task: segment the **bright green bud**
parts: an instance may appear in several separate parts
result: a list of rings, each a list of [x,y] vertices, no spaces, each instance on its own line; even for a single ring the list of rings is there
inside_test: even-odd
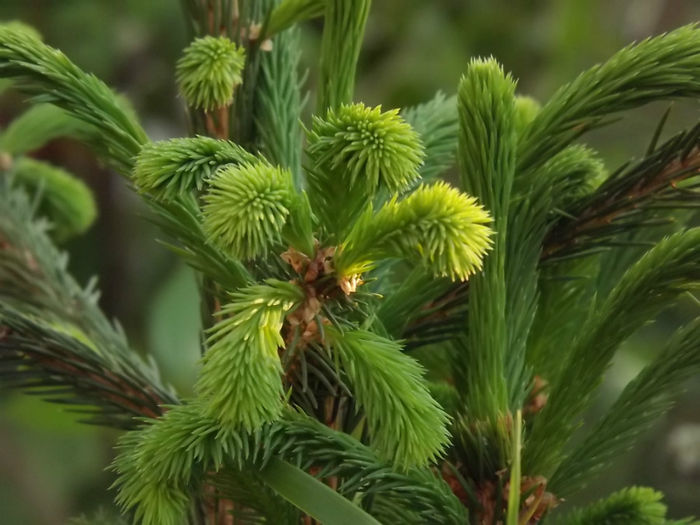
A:
[[[492,231],[488,225],[492,220],[486,210],[476,203],[476,199],[458,191],[442,181],[430,186],[421,186],[408,197],[400,201],[395,198],[373,215],[371,208],[357,221],[335,259],[336,271],[341,279],[370,270],[380,258],[400,257],[423,264],[432,275],[464,280],[482,267],[483,257],[490,248]]]
[[[176,77],[179,89],[188,106],[198,109],[211,110],[230,105],[233,99],[235,87],[242,82],[242,73],[245,63],[245,51],[226,37],[205,36],[194,40],[184,51],[176,66]]]
[[[200,136],[191,138],[178,138],[146,144],[138,155],[132,177],[137,189],[142,193],[149,193],[158,199],[171,199],[194,190],[200,191],[220,166],[254,161],[258,159],[233,142]]]
[[[516,96],[514,101],[515,107],[515,126],[517,134],[522,134],[526,127],[535,119],[541,108],[540,103],[534,98],[527,96]]]
[[[273,166],[265,161],[260,160],[254,163],[244,163],[237,166],[231,165],[221,168],[211,181],[211,188],[204,198],[203,217],[203,228],[209,239],[231,255],[240,259],[248,259],[267,254],[269,247],[281,241],[282,233],[295,198],[292,176],[289,170]]]
[[[91,191],[83,182],[66,171],[62,169],[28,157],[18,158],[13,167],[13,173],[16,181],[28,189],[31,193],[40,195],[39,214],[46,216],[53,223],[52,236],[58,241],[62,241],[84,232],[91,226],[97,215],[96,205]]]
[[[3,29],[5,29],[18,32],[35,39],[39,41],[43,40],[42,36],[37,29],[18,20],[14,20],[5,22],[0,25]]]
[[[322,174],[309,174],[313,178],[323,176],[332,178],[331,183],[339,184],[346,188],[360,185],[373,195],[381,185],[392,193],[403,190],[420,177],[418,171],[424,156],[423,146],[417,133],[403,119],[397,110],[382,112],[380,106],[369,108],[361,104],[340,105],[337,110],[329,110],[324,117],[314,117],[311,130],[308,134],[308,153],[315,163],[312,171]]]
[[[542,169],[541,177],[551,182],[553,190],[554,208],[566,208],[573,202],[590,193],[602,183],[607,176],[607,170],[597,151],[583,145],[573,145],[564,149],[545,163]]]

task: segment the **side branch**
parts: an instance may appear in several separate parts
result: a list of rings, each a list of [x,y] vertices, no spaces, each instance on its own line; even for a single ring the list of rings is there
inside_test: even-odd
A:
[[[595,192],[581,201],[579,206],[574,206],[573,219],[565,219],[553,228],[546,239],[541,260],[551,260],[584,252],[596,247],[611,245],[615,235],[649,223],[648,216],[642,215],[642,211],[660,208],[683,208],[697,206],[698,193],[694,184],[681,184],[700,174],[700,124],[691,130],[677,135],[634,166],[621,169]]]

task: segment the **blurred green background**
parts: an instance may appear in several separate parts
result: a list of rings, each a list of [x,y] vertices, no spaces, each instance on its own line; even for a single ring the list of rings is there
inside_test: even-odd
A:
[[[693,0],[377,0],[373,6],[359,72],[357,99],[390,107],[415,104],[430,97],[438,89],[452,94],[469,56],[494,54],[519,81],[519,91],[545,101],[556,87],[630,42],[700,19],[700,2]],[[100,206],[100,219],[87,236],[68,244],[72,268],[83,283],[91,275],[100,275],[103,309],[122,323],[135,347],[154,354],[170,381],[187,394],[198,352],[198,311],[193,275],[153,240],[157,234],[145,218],[145,211],[123,180],[102,168],[84,147],[67,140],[56,140],[36,154],[78,174],[95,190]],[[173,64],[187,41],[179,2],[163,0],[0,0],[0,20],[18,19],[38,27],[48,43],[60,48],[80,66],[96,74],[132,100],[152,138],[157,139],[185,134],[184,113],[173,83]],[[35,398],[12,393],[0,393],[0,522],[4,524],[63,524],[71,516],[111,507],[111,474],[103,469],[111,461],[115,432],[79,425],[74,418]],[[695,381],[677,407],[602,479],[577,499],[586,500],[628,484],[650,485],[666,492],[672,516],[700,515],[700,382]],[[661,321],[633,339],[617,357],[590,418],[595,418],[691,309],[689,305],[667,313]],[[665,106],[651,106],[592,136],[589,141],[602,151],[611,169],[630,157],[641,155]],[[305,24],[303,68],[308,70],[312,89],[320,35],[320,23]],[[698,103],[676,104],[666,134],[698,120]],[[4,125],[22,110],[22,99],[11,91],[0,98],[0,126]]]

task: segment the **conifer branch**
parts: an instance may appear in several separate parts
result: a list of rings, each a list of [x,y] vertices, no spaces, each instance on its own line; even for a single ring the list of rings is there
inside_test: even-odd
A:
[[[700,175],[700,123],[690,130],[679,133],[635,164],[624,166],[611,176],[592,194],[583,196],[568,206],[570,218],[563,218],[548,234],[541,257],[545,260],[554,260],[575,255],[583,255],[601,247],[616,245],[616,236],[646,226],[648,217],[642,212],[653,209],[695,207],[698,194],[696,178]]]
[[[222,307],[220,312],[221,320],[209,331],[207,341],[208,349],[202,360],[202,367],[195,387],[198,396],[205,401],[205,413],[218,422],[223,428],[242,429],[252,432],[261,427],[264,423],[278,418],[283,408],[283,388],[281,379],[282,369],[277,348],[285,346],[280,333],[284,316],[298,306],[303,299],[303,291],[293,284],[269,280],[263,285],[252,285],[232,295],[232,302]]]
[[[519,137],[526,133],[527,129],[534,120],[541,109],[540,103],[532,97],[521,95],[517,95],[515,99],[515,125],[517,133]]]
[[[262,159],[252,163],[247,163],[223,168],[209,181],[210,187],[204,197],[204,205],[202,210],[204,232],[208,239],[232,257],[243,260],[266,255],[270,248],[281,241],[283,228],[288,221],[295,194],[291,172],[271,165]]]
[[[425,522],[439,516],[448,524],[464,523],[467,512],[447,486],[429,470],[415,469],[399,472],[377,458],[373,452],[350,435],[336,431],[304,415],[288,411],[281,420],[264,425],[260,430],[252,434],[221,428],[215,420],[207,416],[199,401],[194,402],[170,408],[161,419],[149,421],[139,430],[129,432],[120,439],[120,453],[111,467],[119,474],[114,486],[119,490],[117,500],[124,509],[134,509],[137,519],[146,525],[177,523],[176,518],[182,517],[192,492],[197,490],[196,476],[202,472],[223,473],[225,480],[230,476],[247,476],[256,469],[264,466],[271,457],[279,457],[315,474],[318,478],[343,480],[338,486],[339,492],[349,499],[355,499],[376,518],[411,516]]]
[[[505,281],[508,211],[514,174],[516,143],[514,120],[515,83],[494,59],[471,61],[458,89],[458,107],[460,119],[459,150],[460,173],[464,190],[478,198],[493,216],[495,235],[493,249],[484,262],[484,270],[470,281],[468,352],[455,354],[455,372],[457,376],[457,386],[467,402],[470,413],[475,419],[485,421],[503,417],[508,411],[509,386],[503,372],[506,360],[508,326],[506,322],[507,300]]]
[[[595,525],[603,523],[611,525],[627,525],[632,523],[642,525],[661,525],[667,523],[666,516],[666,505],[662,503],[662,494],[646,487],[630,487],[621,490],[584,508],[578,509],[566,515],[564,519],[556,521],[562,525]]]
[[[384,258],[399,257],[420,265],[435,276],[464,280],[481,268],[482,259],[491,246],[491,230],[488,225],[491,221],[487,212],[476,203],[476,199],[464,194],[441,181],[430,186],[422,186],[399,202],[395,197],[374,214],[371,207],[359,218],[343,243],[335,260],[336,270],[340,278],[363,273],[374,267],[376,262]]]
[[[686,97],[698,97],[700,93],[700,30],[695,23],[629,46],[616,53],[607,62],[595,66],[580,75],[573,81],[559,89],[542,108],[519,141],[517,170],[520,176],[531,177],[540,165],[560,151],[585,132],[606,123],[604,119],[609,114],[635,108],[654,101]]]
[[[195,190],[200,192],[219,168],[227,165],[253,162],[259,158],[232,142],[201,136],[190,138],[177,138],[148,144],[144,146],[137,157],[133,173],[133,180],[139,192],[148,193],[154,198],[160,200],[172,200],[186,195]]]
[[[513,410],[522,405],[531,381],[530,375],[524,362],[531,329],[535,321],[540,285],[540,259],[543,240],[557,214],[564,214],[572,199],[579,195],[585,195],[601,177],[604,167],[594,150],[574,144],[564,149],[544,164],[535,179],[529,180],[530,188],[518,188],[525,183],[523,178],[516,178],[514,193],[519,196],[511,202],[509,213],[509,227],[506,262],[507,313],[509,328],[509,357],[506,370],[510,389],[510,404]]]
[[[700,228],[695,228],[666,238],[649,251],[627,271],[608,297],[592,311],[587,321],[581,328],[580,334],[573,344],[569,360],[561,374],[551,388],[548,402],[535,420],[529,438],[525,456],[526,471],[549,474],[558,462],[564,445],[578,424],[578,417],[599,382],[617,347],[637,328],[653,318],[682,292],[700,280]]]
[[[444,302],[439,301],[441,295],[448,293],[452,284],[450,280],[445,278],[438,280],[434,279],[424,267],[420,266],[413,269],[394,290],[386,291],[376,313],[386,331],[395,338],[404,339],[406,329],[416,330],[418,324],[432,314],[436,314],[439,318],[444,311]],[[435,305],[421,308],[435,300],[440,306]],[[459,322],[460,329],[463,323]]]
[[[268,18],[264,33],[264,37],[268,38],[289,28],[293,25],[308,19],[318,17],[324,14],[325,8],[326,0],[284,0],[272,10]]]
[[[127,175],[131,170],[135,156],[148,139],[130,108],[101,81],[79,69],[61,52],[48,46],[29,34],[3,25],[0,29],[0,76],[14,79],[17,88],[30,95],[37,101],[51,103],[63,109],[70,115],[93,127],[99,132],[100,140],[91,141],[101,155],[123,174]]]
[[[574,259],[568,263],[563,263],[543,269],[539,277],[538,298],[535,318],[528,340],[527,362],[537,376],[550,383],[556,379],[567,362],[571,346],[571,340],[578,334],[589,313],[590,305],[597,293],[595,277],[599,270],[599,261],[595,258]]]
[[[51,104],[36,104],[16,118],[0,133],[0,152],[5,152],[12,155],[21,155],[36,150],[55,138],[64,137],[70,137],[87,142],[94,135],[93,128],[70,116],[63,110]]]
[[[122,365],[118,367],[78,329],[71,326],[55,323],[48,325],[0,304],[0,383],[4,387],[18,389],[41,396],[44,400],[76,407],[69,410],[83,415],[82,422],[132,430],[137,427],[139,419],[144,417],[155,418],[162,414],[161,404],[177,402],[173,394],[155,385],[136,368]]]
[[[297,523],[300,519],[300,511],[279,496],[256,476],[254,469],[249,468],[241,471],[236,471],[232,469],[222,470],[206,478],[206,482],[214,491],[213,500],[235,502],[228,511],[235,521],[242,524],[253,523]]]
[[[302,185],[301,160],[302,128],[299,122],[299,117],[307,98],[302,96],[302,85],[304,79],[299,77],[298,68],[301,54],[300,47],[300,34],[297,28],[291,28],[276,35],[272,40],[272,50],[261,53],[260,76],[256,93],[256,127],[262,153],[272,162],[290,170],[294,177],[296,189],[301,189]],[[273,10],[270,21],[272,25],[277,10],[290,3],[288,0]],[[323,2],[312,0],[320,5],[323,12]]]
[[[87,421],[121,427],[132,427],[134,416],[153,416],[160,413],[159,403],[177,401],[173,393],[161,384],[158,372],[152,363],[146,363],[129,347],[121,330],[107,320],[97,306],[97,295],[93,283],[86,288],[80,287],[68,273],[66,257],[55,248],[46,234],[47,224],[34,218],[32,205],[26,194],[5,179],[0,184],[0,292],[2,336],[0,343],[0,366],[4,380],[17,387],[30,389],[62,402],[97,407]]]
[[[96,204],[92,193],[85,183],[62,169],[28,157],[23,157],[16,160],[12,165],[11,173],[16,183],[38,199],[38,213],[48,218],[52,224],[50,234],[55,241],[62,242],[74,236],[85,232],[93,223],[97,215]]]
[[[372,446],[382,456],[402,468],[416,465],[422,466],[437,459],[443,453],[448,437],[447,426],[448,418],[442,409],[432,398],[422,378],[424,371],[419,363],[402,352],[401,346],[395,342],[367,331],[359,330],[341,332],[328,327],[326,331],[348,377],[350,386],[359,404],[366,413]]]
[[[418,170],[423,158],[423,147],[417,134],[401,117],[396,109],[382,112],[381,107],[370,108],[362,104],[342,105],[336,109],[330,108],[324,117],[314,116],[311,129],[307,134],[307,153],[313,164],[307,168],[307,180],[311,204],[319,217],[319,221],[332,236],[339,236],[348,229],[368,200],[372,200],[379,194],[387,192],[391,195],[406,189],[419,178]]]
[[[209,35],[194,40],[184,51],[176,66],[176,78],[181,95],[189,107],[207,112],[232,105],[235,88],[242,82],[242,73],[245,63],[245,50],[234,42],[223,36],[216,37]]]
[[[336,109],[342,104],[352,103],[355,84],[355,74],[366,23],[370,10],[371,0],[325,0],[324,27],[321,48],[320,65],[319,92],[316,113],[323,116],[327,109]]]
[[[237,260],[230,257],[222,250],[208,241],[203,229],[201,212],[194,197],[192,195],[170,201],[157,201],[147,197],[146,202],[155,214],[151,219],[170,239],[161,243],[180,257],[190,266],[228,291],[234,291],[252,282],[253,278],[249,271]]]
[[[156,369],[146,366],[128,345],[120,327],[109,322],[97,305],[98,295],[94,280],[84,288],[77,283],[67,270],[67,256],[56,249],[46,233],[49,224],[44,220],[35,218],[32,203],[24,191],[12,187],[10,181],[5,179],[0,182],[0,278],[0,299],[3,303],[24,313],[76,327],[101,350],[105,359],[115,368],[139,369],[157,386],[159,381]]]
[[[433,99],[420,105],[409,108],[402,111],[402,116],[415,130],[421,138],[425,149],[425,159],[419,170],[421,178],[427,181],[440,175],[455,165],[456,159],[459,124],[457,109],[457,102],[455,96],[446,97],[442,92],[438,92]]]
[[[690,325],[678,331],[654,360],[643,369],[633,381],[629,383],[601,421],[588,434],[556,470],[548,486],[560,497],[565,497],[584,485],[617,457],[633,445],[641,433],[647,430],[654,421],[673,406],[675,397],[682,389],[685,381],[700,371],[700,317]]]

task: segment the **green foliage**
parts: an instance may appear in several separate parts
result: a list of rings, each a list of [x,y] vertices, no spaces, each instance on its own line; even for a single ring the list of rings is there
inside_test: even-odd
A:
[[[0,379],[4,385],[36,392],[50,400],[83,408],[84,421],[121,428],[134,428],[136,417],[156,417],[161,413],[159,404],[175,401],[174,394],[160,382],[157,370],[151,363],[145,363],[128,345],[119,327],[111,324],[97,307],[98,295],[93,282],[83,289],[67,271],[67,257],[55,248],[47,235],[48,225],[44,220],[35,218],[32,202],[23,190],[13,187],[7,179],[0,181],[0,324]]]
[[[543,165],[539,176],[549,181],[558,191],[552,193],[552,209],[566,211],[572,203],[589,195],[605,180],[607,173],[604,165],[597,152],[588,147],[581,145],[572,145],[562,150]]]
[[[456,109],[456,97],[446,97],[442,92],[438,92],[432,100],[414,107],[404,110],[402,114],[407,123],[411,125],[422,139],[425,150],[425,158],[419,169],[421,176],[424,180],[434,178],[453,166],[456,160],[457,141],[456,139],[459,127]]]
[[[116,501],[125,510],[134,509],[135,519],[145,525],[168,524],[176,525],[182,521],[189,503],[188,486],[195,460],[203,462],[205,468],[214,468],[223,461],[223,455],[232,453],[229,434],[224,434],[212,419],[206,416],[201,404],[190,403],[180,406],[168,407],[164,415],[156,420],[147,420],[142,428],[127,433],[120,438],[119,447],[122,451],[111,466],[119,475],[113,486],[119,490]]]
[[[629,336],[696,286],[700,277],[700,230],[669,225],[682,208],[697,209],[700,126],[691,127],[657,146],[666,114],[643,157],[607,175],[602,158],[589,146],[572,143],[588,130],[608,123],[608,115],[657,100],[699,96],[700,32],[694,24],[624,49],[609,61],[582,74],[542,105],[515,92],[516,83],[493,58],[470,60],[454,98],[440,95],[411,109],[384,111],[353,101],[356,68],[370,0],[185,1],[194,40],[177,65],[177,82],[189,108],[190,137],[150,143],[126,102],[22,27],[0,25],[0,74],[38,103],[0,135],[0,170],[16,173],[0,180],[0,381],[86,410],[86,421],[125,429],[114,464],[118,504],[137,522],[148,524],[208,523],[230,512],[237,523],[296,523],[313,519],[331,523],[524,523],[538,521],[635,441],[652,420],[668,410],[683,381],[700,368],[698,319],[681,329],[578,444],[567,448],[615,352]],[[99,310],[93,284],[81,288],[66,271],[66,259],[48,240],[49,222],[36,211],[80,231],[92,214],[86,190],[60,171],[21,155],[62,134],[86,141],[134,183],[167,240],[163,243],[197,271],[201,314],[201,361],[192,399],[178,399]],[[632,487],[570,514],[567,523],[665,523],[665,509],[657,493]],[[316,114],[304,125],[298,22],[324,14]],[[437,179],[457,164],[460,190]],[[643,244],[649,251],[635,262]]]
[[[226,37],[205,36],[194,40],[184,51],[176,66],[176,77],[180,93],[189,107],[209,111],[230,105],[233,100],[235,87],[242,82],[241,74],[245,64],[245,50],[237,45]]]
[[[423,149],[419,137],[399,115],[397,110],[382,112],[381,107],[369,108],[361,104],[347,105],[343,104],[336,110],[330,108],[323,118],[314,116],[311,130],[307,134],[307,152],[312,164],[306,171],[311,203],[317,211],[320,221],[330,233],[340,234],[355,217],[367,200],[373,198],[381,190],[392,194],[404,190],[419,178],[418,170],[423,158]]]
[[[91,136],[91,128],[80,121],[70,116],[63,110],[51,104],[38,104],[33,106],[10,123],[0,134],[0,151],[15,155],[21,155],[37,149],[54,139],[60,137],[71,137],[81,140],[88,140]]]
[[[282,370],[277,349],[284,345],[280,332],[284,316],[300,303],[303,297],[300,289],[288,283],[268,281],[265,285],[254,285],[232,295],[232,302],[222,307],[220,312],[221,320],[209,331],[207,341],[208,350],[202,360],[202,367],[196,386],[197,395],[205,400],[205,413],[218,420],[224,428],[242,428],[248,431],[255,431],[264,423],[279,418],[283,405],[283,391],[280,376]]]
[[[460,170],[462,184],[466,191],[478,198],[493,216],[495,236],[492,252],[485,259],[483,272],[470,281],[468,349],[456,353],[455,369],[461,380],[458,386],[466,401],[470,411],[476,419],[498,421],[508,409],[509,386],[503,373],[508,345],[506,270],[506,244],[508,237],[508,210],[514,175],[516,143],[515,112],[515,83],[509,75],[505,75],[500,65],[493,59],[483,60],[472,60],[460,82],[458,94],[458,107],[460,119],[459,148]]]
[[[222,168],[210,181],[210,188],[204,197],[203,218],[204,231],[209,239],[220,246],[224,251],[239,259],[247,259],[265,255],[270,247],[281,241],[282,231],[287,221],[292,203],[295,197],[291,173],[287,170],[272,166],[265,161],[260,161]]]
[[[629,383],[601,421],[591,430],[587,438],[561,463],[552,477],[551,485],[561,496],[566,496],[582,486],[594,475],[633,445],[641,433],[649,428],[654,420],[669,410],[673,405],[673,398],[679,393],[687,379],[700,372],[700,321],[696,319],[692,324],[678,331],[668,342],[656,358],[641,371],[633,381]]]
[[[533,98],[528,96],[516,96],[515,101],[515,123],[516,129],[519,135],[526,131],[528,127],[539,113],[541,106],[539,102]]]
[[[318,99],[316,114],[324,115],[326,109],[335,109],[341,105],[350,103],[353,98],[356,68],[366,23],[370,11],[371,0],[325,0],[324,27],[321,48]]]
[[[147,199],[147,203],[154,212],[153,220],[168,237],[167,241],[160,242],[180,257],[189,265],[204,276],[213,280],[226,290],[235,290],[251,282],[253,277],[240,261],[229,256],[219,248],[208,241],[203,229],[201,212],[193,195],[171,201],[159,201]]]
[[[694,208],[696,201],[693,186],[697,179],[700,162],[700,124],[688,130],[680,132],[659,146],[651,149],[642,159],[624,166],[611,175],[591,193],[574,192],[567,208],[568,216],[563,217],[549,233],[543,256],[550,260],[563,259],[595,253],[604,247],[624,245],[626,239],[622,235],[659,225],[655,220],[659,210],[669,214],[673,209]],[[568,179],[558,179],[569,187]]]
[[[662,525],[668,523],[665,517],[666,513],[666,506],[661,502],[663,495],[647,487],[630,487],[615,493],[587,507],[575,511],[566,516],[560,523],[569,525],[591,525],[603,523],[613,525],[633,524],[646,525]]]
[[[302,149],[302,128],[299,122],[299,116],[306,99],[302,97],[302,81],[297,72],[301,55],[300,44],[300,32],[295,28],[283,31],[272,39],[272,51],[262,53],[260,68],[261,72],[258,88],[256,92],[256,127],[260,140],[260,150],[272,162],[291,170],[295,180],[296,187],[301,189],[302,183],[301,163]],[[269,24],[273,24],[274,12]],[[290,1],[279,6],[280,9]],[[318,2],[322,7],[324,3]]]
[[[329,525],[379,525],[380,523],[361,509],[338,494],[334,490],[298,468],[274,457],[260,472],[260,476],[283,497],[315,519]]]
[[[308,417],[291,412],[285,413],[283,418],[249,435],[221,428],[213,419],[207,417],[199,402],[194,402],[170,408],[161,419],[148,421],[141,429],[127,433],[120,440],[120,453],[112,467],[119,475],[115,485],[119,489],[118,502],[125,508],[134,509],[144,523],[158,523],[163,514],[174,516],[182,514],[188,496],[195,487],[191,483],[191,475],[207,470],[217,470],[224,465],[234,468],[237,475],[251,482],[249,467],[263,468],[273,456],[295,464],[304,471],[316,468],[318,478],[344,477],[345,481],[338,491],[346,497],[360,496],[363,500],[362,507],[380,519],[405,515],[408,500],[411,516],[426,519],[436,515],[445,516],[445,523],[461,523],[464,519],[464,510],[459,501],[430,471],[413,469],[400,473],[377,459],[373,452],[349,435],[331,429]],[[241,502],[263,511],[256,497]],[[215,486],[223,471],[211,480]],[[260,502],[270,503],[264,495]]]
[[[518,168],[520,172],[529,173],[561,150],[586,131],[605,124],[607,115],[634,108],[656,100],[685,97],[698,97],[700,93],[700,31],[692,24],[624,48],[603,64],[597,65],[578,76],[575,80],[559,89],[543,107],[519,142]]]
[[[418,170],[424,154],[418,135],[399,115],[397,110],[382,112],[381,107],[369,108],[361,104],[347,105],[343,104],[336,110],[330,109],[323,118],[314,117],[312,127],[308,135],[307,152],[313,161],[315,169],[325,172],[320,176],[331,179],[327,184],[337,184],[341,182],[346,189],[360,186],[372,197],[381,186],[393,194],[402,191],[419,177]],[[312,181],[322,187],[323,183]]]
[[[366,414],[372,445],[381,455],[401,467],[427,464],[443,454],[449,437],[446,427],[448,418],[439,405],[432,399],[422,378],[423,368],[412,358],[402,353],[401,346],[395,342],[378,336],[370,331],[359,331],[329,332],[334,349],[338,354],[354,394]]]
[[[265,36],[270,36],[276,34],[301,21],[320,16],[324,13],[325,5],[325,0],[283,0],[280,4],[272,10],[268,18],[265,31]]]
[[[346,277],[369,271],[381,258],[400,257],[421,265],[432,275],[464,280],[481,268],[483,258],[491,245],[491,230],[488,226],[491,220],[487,212],[470,197],[442,182],[427,186],[422,186],[400,202],[395,198],[383,206],[375,215],[370,207],[358,220],[344,242],[335,260],[336,270],[340,276]]]
[[[39,213],[50,219],[53,227],[51,233],[53,238],[59,242],[84,232],[91,226],[96,217],[97,211],[93,195],[87,186],[81,181],[64,170],[24,156],[15,162],[12,171],[16,181],[23,186],[31,193],[39,197]]]
[[[219,168],[226,165],[255,161],[257,158],[233,142],[200,136],[192,138],[179,138],[147,144],[142,149],[137,157],[132,177],[137,189],[143,193],[148,193],[158,200],[164,199],[171,200],[179,196],[183,196],[192,191],[202,191],[205,185]]]
[[[0,24],[0,75],[16,80],[15,87],[32,96],[35,101],[51,103],[65,110],[68,114],[93,127],[100,135],[92,143],[104,159],[108,161],[123,174],[129,173],[135,156],[148,138],[130,110],[107,86],[95,77],[82,71],[59,51],[44,44],[29,33]]]
[[[582,411],[620,343],[626,339],[634,330],[655,317],[658,312],[673,302],[677,295],[697,284],[700,274],[700,228],[695,228],[666,238],[649,251],[626,272],[607,298],[597,305],[581,328],[579,337],[574,341],[569,359],[561,374],[551,388],[549,401],[534,422],[530,436],[527,469],[549,472],[557,462],[563,444],[567,441],[577,424],[576,416]]]
[[[80,414],[80,422],[126,429],[136,428],[138,417],[158,417],[162,412],[160,404],[175,401],[172,392],[154,384],[151,375],[143,372],[136,355],[129,360],[115,360],[76,326],[65,323],[47,323],[26,312],[0,304],[0,328],[6,333],[0,340],[0,376],[5,387],[11,387],[41,395],[44,400],[67,406],[68,410]]]
[[[37,29],[18,20],[11,20],[3,23],[2,25],[8,29],[23,33],[24,33],[28,36],[37,40],[42,41],[43,37]]]

